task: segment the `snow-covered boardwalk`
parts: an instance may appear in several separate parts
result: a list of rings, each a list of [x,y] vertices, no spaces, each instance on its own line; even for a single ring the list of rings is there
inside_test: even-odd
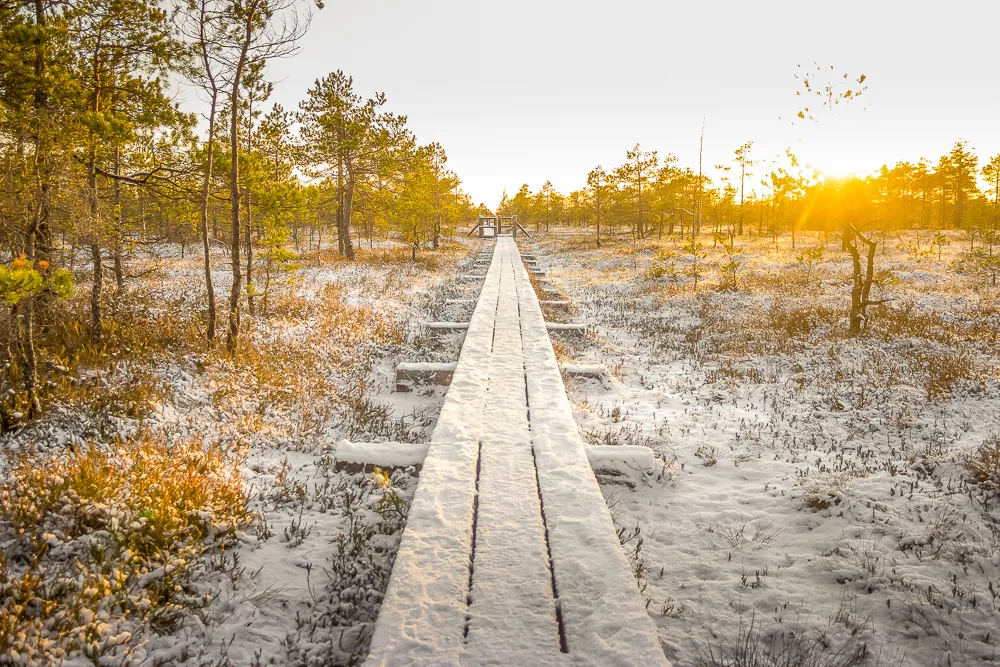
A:
[[[368,665],[663,665],[667,664],[624,554],[575,425],[540,306],[513,238],[499,237],[421,473],[419,483],[371,645]]]

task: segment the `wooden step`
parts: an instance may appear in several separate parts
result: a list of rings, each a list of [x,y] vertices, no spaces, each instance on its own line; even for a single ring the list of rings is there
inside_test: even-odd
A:
[[[443,322],[432,322],[427,324],[428,329],[435,333],[448,333],[456,331],[463,331],[469,329],[469,322]]]
[[[421,362],[399,363],[395,370],[395,386],[397,392],[408,392],[417,386],[434,384],[440,386],[449,386],[458,362],[442,363]]]
[[[586,324],[570,323],[546,323],[546,328],[550,334],[551,333],[581,334],[585,333],[588,327]]]
[[[565,378],[572,379],[577,379],[596,380],[602,382],[606,382],[610,380],[610,374],[604,366],[596,365],[562,364],[559,367],[561,373]]]
[[[668,665],[662,649],[577,430],[538,300],[512,238],[500,237],[495,246],[496,257],[484,282],[427,453],[372,639],[367,665],[488,665],[527,664],[543,666]],[[585,325],[560,325],[580,332]],[[597,459],[614,460],[610,453]]]
[[[423,465],[428,449],[428,444],[391,442],[374,443],[370,442],[351,442],[343,439],[334,451],[335,470],[342,470],[352,474],[363,472],[372,472],[375,467],[387,470],[412,467],[419,471]]]

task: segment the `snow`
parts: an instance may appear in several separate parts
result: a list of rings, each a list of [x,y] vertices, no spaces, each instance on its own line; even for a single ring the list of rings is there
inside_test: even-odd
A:
[[[559,654],[559,639],[543,523],[530,445],[528,417],[524,391],[524,368],[513,267],[518,254],[512,242],[503,236],[496,246],[500,261],[499,282],[500,297],[495,315],[487,401],[482,407],[482,447],[476,544],[474,554],[468,645],[480,664],[524,664],[528,659],[538,664],[551,664]]]
[[[454,372],[457,366],[457,362],[405,362],[396,365],[396,371],[415,372]]]
[[[598,665],[621,664],[666,665],[666,660],[618,539],[614,525],[580,439],[539,304],[525,268],[517,263],[515,270],[520,310],[526,382],[531,419],[531,436],[541,494],[544,502],[549,542],[568,648],[575,661]]]
[[[445,442],[435,441],[428,451],[397,555],[386,596],[381,608],[366,665],[459,665],[463,642],[468,584],[478,447],[475,442]]]
[[[650,448],[641,446],[615,445],[608,446],[590,446],[585,448],[587,456],[592,468],[596,471],[608,471],[627,476],[631,476],[638,472],[649,474],[655,474],[664,465],[656,459],[654,453]]]
[[[238,443],[249,451],[242,472],[260,520],[221,553],[208,553],[192,586],[211,603],[183,617],[178,627],[162,635],[136,623],[123,626],[134,634],[127,660],[118,662],[105,655],[101,664],[293,664],[297,665],[342,664],[374,624],[362,614],[339,618],[332,627],[321,623],[342,605],[329,575],[339,540],[351,534],[353,521],[369,527],[381,518],[367,505],[349,519],[341,493],[372,488],[372,476],[334,471],[334,459],[377,459],[380,466],[411,465],[425,459],[421,479],[444,479],[442,485],[430,484],[419,492],[436,496],[438,506],[448,505],[449,480],[474,492],[476,442],[454,447],[456,451],[424,456],[443,392],[421,395],[392,393],[394,365],[401,359],[429,359],[438,354],[451,356],[452,342],[422,343],[423,323],[437,316],[429,311],[457,291],[450,285],[461,266],[431,271],[414,264],[375,265],[339,263],[299,270],[300,280],[282,286],[282,297],[292,304],[288,314],[280,313],[275,299],[271,318],[245,316],[244,340],[251,344],[276,347],[282,361],[304,359],[312,366],[306,375],[293,363],[269,380],[283,386],[265,386],[254,381],[252,364],[245,368],[207,354],[171,355],[141,365],[124,355],[108,367],[73,369],[79,387],[93,383],[128,397],[138,383],[158,382],[164,388],[137,418],[126,417],[116,405],[101,412],[70,402],[50,405],[42,419],[3,436],[0,447],[14,451],[33,445],[60,451],[69,444],[115,437],[130,438],[140,429],[162,431],[167,439],[196,437]],[[206,297],[199,257],[171,262],[171,269],[148,280],[155,308],[184,308],[183,317],[197,322]],[[354,337],[353,328],[338,320],[330,336],[316,335],[324,316],[380,322],[400,335],[400,341],[382,345]],[[357,559],[357,570],[365,571],[376,563],[387,572],[401,532],[375,532],[364,551],[372,560]],[[355,397],[386,416],[375,426],[399,430],[375,433],[351,424]],[[468,578],[467,545],[458,552],[465,571],[458,579],[458,638],[462,636]],[[332,294],[350,308],[331,314],[315,306]],[[224,293],[230,279],[220,255],[214,277],[218,293]],[[445,549],[449,539],[462,540],[449,529],[428,543],[436,553]],[[423,445],[400,442],[344,443],[355,427],[364,440],[418,440]],[[364,379],[361,396],[348,382],[349,371]],[[402,487],[394,486],[403,502],[411,497],[401,470]],[[70,667],[93,661],[72,655],[65,663]],[[166,573],[166,569],[152,569],[142,583]],[[435,519],[416,514],[415,526]],[[452,502],[459,507],[471,506],[466,498]],[[470,451],[472,458],[464,469],[462,456]],[[378,589],[371,598],[377,610]]]
[[[369,464],[385,468],[400,468],[419,465],[425,460],[428,448],[427,443],[375,442],[352,442],[345,439],[340,441],[335,452],[335,458],[338,463],[344,463]]]
[[[608,371],[604,366],[591,364],[559,364],[560,371],[569,376],[576,376],[593,378],[598,379],[608,379]]]
[[[479,450],[479,422],[475,419],[485,400],[494,318],[499,294],[499,280],[487,280],[474,310],[446,399],[440,411],[382,607],[376,625],[366,665],[458,665],[464,648],[464,641]],[[499,271],[499,256],[489,270],[495,274]]]
[[[440,329],[445,330],[464,330],[469,328],[469,323],[465,322],[443,322],[432,322],[427,325],[432,330]]]
[[[544,326],[550,331],[583,331],[587,329],[587,325],[578,323],[548,323]]]
[[[739,293],[714,291],[710,278],[694,292],[690,282],[647,279],[648,259],[633,267],[631,257],[615,251],[574,250],[545,239],[551,276],[591,325],[587,340],[567,351],[568,364],[603,364],[615,374],[611,384],[572,383],[568,389],[576,424],[587,442],[611,445],[586,448],[596,470],[611,463],[598,460],[638,446],[665,468],[661,480],[633,476],[631,487],[598,477],[617,526],[642,538],[636,559],[667,656],[677,664],[698,664],[709,650],[736,646],[752,622],[762,638],[777,637],[818,646],[827,665],[865,645],[870,653],[861,665],[898,664],[920,667],[995,664],[998,656],[1000,561],[997,505],[988,505],[967,482],[961,461],[986,439],[1000,435],[996,290],[978,287],[954,270],[954,259],[903,259],[890,247],[880,259],[903,284],[890,287],[900,309],[912,307],[911,326],[849,340],[837,318],[849,295],[849,264],[832,243],[826,248],[831,257],[808,287],[792,273],[795,252],[762,239],[748,251]],[[983,372],[976,380],[956,387],[952,396],[928,400],[926,357],[935,354],[968,355]],[[811,333],[789,336],[782,327],[769,339],[754,339],[757,325],[775,313],[792,318],[790,326],[809,325]],[[816,307],[833,312],[819,317]]]

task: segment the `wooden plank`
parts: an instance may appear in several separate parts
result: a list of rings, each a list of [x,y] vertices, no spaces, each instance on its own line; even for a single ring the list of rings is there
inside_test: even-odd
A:
[[[471,319],[457,365],[432,437],[380,613],[376,623],[367,665],[459,666],[464,650],[477,478],[479,461],[479,435],[483,428],[481,409],[485,399],[494,318],[499,291],[499,265],[493,262]]]
[[[609,511],[586,455],[561,378],[538,299],[531,288],[527,270],[516,266],[520,313],[532,438],[555,578],[570,657],[575,664],[667,665],[655,628],[648,614],[622,549]]]
[[[545,323],[545,326],[548,332],[578,333],[581,334],[587,331],[587,324],[571,323]]]
[[[397,392],[408,392],[415,386],[433,384],[440,386],[449,386],[458,362],[442,363],[417,363],[402,363],[397,365],[395,371],[395,387]]]
[[[471,662],[488,663],[492,661],[511,664],[515,648],[522,655],[530,655],[534,664],[550,664],[559,656],[559,639],[544,530],[531,451],[525,394],[521,336],[513,266],[517,251],[509,242],[498,248],[502,255],[500,295],[496,314],[486,410],[491,419],[491,427],[482,435],[479,503],[469,615],[468,649]]]

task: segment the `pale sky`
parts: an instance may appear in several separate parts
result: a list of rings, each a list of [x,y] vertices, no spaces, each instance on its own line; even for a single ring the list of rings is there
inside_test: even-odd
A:
[[[465,189],[476,200],[495,208],[505,188],[511,195],[525,182],[535,191],[548,179],[562,193],[581,187],[589,170],[599,164],[609,169],[623,163],[626,151],[638,143],[645,149],[678,155],[681,165],[697,168],[699,131],[705,118],[705,166],[731,162],[735,148],[753,140],[756,160],[766,162],[792,148],[804,163],[833,174],[873,169],[896,160],[940,157],[959,138],[967,140],[981,159],[1000,152],[1000,0],[716,0],[599,2],[592,0],[326,0],[295,58],[272,63],[269,74],[276,82],[275,100],[293,110],[315,79],[339,68],[354,77],[356,90],[365,96],[385,91],[390,109],[406,115],[420,142],[440,141]],[[811,66],[814,61],[854,75],[867,74],[868,91],[851,106],[816,124],[789,124],[798,108],[796,65]]]

